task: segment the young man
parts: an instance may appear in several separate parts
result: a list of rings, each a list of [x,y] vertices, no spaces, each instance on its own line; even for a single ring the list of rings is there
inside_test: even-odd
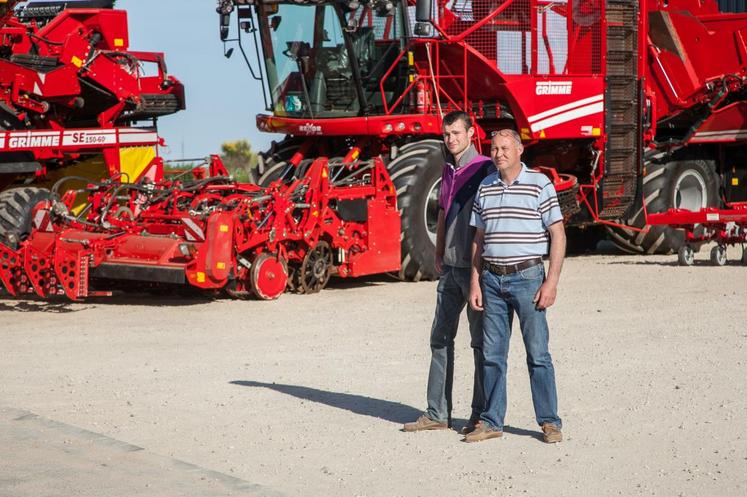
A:
[[[555,301],[566,245],[562,214],[552,182],[542,173],[530,170],[520,160],[523,148],[519,135],[513,130],[504,129],[494,133],[491,144],[491,156],[498,170],[483,181],[477,193],[471,221],[476,230],[473,246],[473,263],[471,279],[470,307],[484,313],[484,380],[486,407],[475,430],[465,437],[466,442],[475,442],[502,436],[506,406],[506,384],[507,360],[513,315],[518,315],[525,348],[536,421],[542,428],[545,442],[552,443],[562,441],[561,421],[557,413],[557,398],[554,368],[548,347],[549,335],[545,312]],[[549,270],[546,278],[542,259],[550,242]]]
[[[427,411],[415,421],[404,425],[404,431],[414,431],[446,429],[451,423],[454,346],[460,315],[468,301],[471,269],[471,246],[475,231],[470,225],[470,217],[475,193],[480,183],[494,169],[489,157],[480,155],[471,143],[475,130],[468,114],[458,111],[447,114],[443,120],[444,143],[449,152],[443,171],[440,189],[436,249],[436,270],[440,273],[434,321],[432,325],[430,341],[432,353],[427,389]],[[468,308],[467,313],[475,366],[471,417],[465,432],[474,428],[484,407],[484,399],[482,383],[482,312]]]

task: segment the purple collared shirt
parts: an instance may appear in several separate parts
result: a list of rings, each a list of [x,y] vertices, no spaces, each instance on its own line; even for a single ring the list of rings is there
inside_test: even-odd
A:
[[[490,159],[477,153],[476,149],[471,145],[462,156],[459,162],[462,167],[456,167],[448,160],[454,158],[449,156],[443,169],[441,187],[439,195],[439,207],[443,209],[445,214],[443,263],[448,266],[466,268],[471,266],[471,246],[474,235],[474,228],[470,226],[470,218],[475,195],[482,180],[491,172],[495,171],[495,167]]]
[[[457,193],[476,173],[480,172],[486,161],[493,163],[491,159],[478,153],[472,144],[463,155],[460,161],[461,165],[457,167],[449,161],[455,160],[450,154],[443,169],[440,188],[439,199],[439,206],[447,214]]]

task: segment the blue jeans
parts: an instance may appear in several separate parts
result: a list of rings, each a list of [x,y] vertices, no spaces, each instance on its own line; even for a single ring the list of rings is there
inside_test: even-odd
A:
[[[437,288],[437,300],[434,320],[432,325],[430,341],[432,354],[427,387],[427,406],[426,416],[435,421],[450,423],[452,407],[452,392],[454,368],[454,342],[462,310],[467,306],[467,312],[475,367],[473,384],[472,419],[477,419],[485,407],[482,378],[483,370],[482,358],[483,320],[483,313],[473,310],[467,305],[469,296],[471,268],[463,268],[444,266]]]
[[[533,300],[545,277],[544,266],[540,264],[516,273],[502,276],[484,270],[482,274],[482,285],[484,312],[484,384],[487,406],[480,418],[495,429],[503,430],[507,402],[506,384],[508,351],[514,312],[518,316],[525,347],[536,421],[540,425],[549,422],[561,429],[562,423],[557,414],[557,396],[554,369],[548,347],[549,335],[545,310],[537,310]]]

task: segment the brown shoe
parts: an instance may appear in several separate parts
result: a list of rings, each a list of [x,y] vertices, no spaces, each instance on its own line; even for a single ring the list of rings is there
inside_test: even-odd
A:
[[[403,429],[407,432],[412,432],[430,430],[442,430],[448,428],[447,423],[439,422],[431,419],[425,415],[421,415],[415,422],[405,423]]]
[[[464,441],[470,443],[474,442],[478,442],[486,440],[493,438],[499,438],[503,436],[503,432],[493,428],[481,421],[478,421],[473,431],[465,436]]]
[[[562,433],[560,429],[554,424],[550,423],[544,423],[542,426],[543,436],[544,442],[549,443],[557,443],[562,441]]]
[[[462,426],[461,433],[466,435],[467,434],[471,433],[476,429],[477,425],[480,421],[480,419],[478,418],[471,418],[463,428]]]

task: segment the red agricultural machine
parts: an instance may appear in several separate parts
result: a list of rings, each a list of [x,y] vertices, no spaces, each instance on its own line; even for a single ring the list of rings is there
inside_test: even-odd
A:
[[[102,155],[107,169],[98,171],[99,177],[124,173],[134,182],[144,171],[144,164],[123,164],[120,147],[158,144],[154,131],[156,118],[184,109],[184,89],[180,82],[167,74],[163,54],[159,53],[129,51],[127,12],[111,9],[112,0],[84,0],[61,2],[36,1],[19,4],[18,0],[2,0],[0,4],[0,130],[4,131],[0,146],[0,191],[10,186],[50,177],[50,173],[66,166],[79,164],[93,154]],[[146,128],[138,128],[149,132],[148,143],[119,141],[120,130],[136,123],[147,123]],[[14,228],[13,212],[7,212],[8,203],[0,202],[0,235]],[[73,5],[80,8],[64,10],[65,5]]]
[[[137,174],[121,174],[121,138],[145,140],[148,130],[120,126],[175,110],[182,105],[180,85],[166,74],[159,55],[159,72],[151,81],[135,70],[147,56],[126,52],[126,37],[109,35],[107,19],[124,19],[124,13],[96,9],[64,10],[43,21],[5,13],[5,64],[35,64],[33,73],[19,81],[0,71],[1,97],[17,118],[13,126],[46,131],[8,131],[0,144],[18,146],[37,161],[75,161],[91,147],[107,157],[110,179],[88,182],[65,194],[59,181],[51,191],[23,187],[0,194],[0,224],[7,222],[0,251],[0,278],[10,293],[63,294],[75,300],[120,288],[177,285],[273,299],[289,288],[306,294],[320,290],[334,274],[344,277],[391,271],[413,280],[434,278],[436,202],[442,162],[441,115],[459,108],[472,114],[478,127],[476,145],[486,147],[490,130],[516,127],[527,145],[526,160],[553,178],[569,226],[606,226],[619,246],[636,252],[665,252],[715,239],[722,244],[744,241],[742,215],[747,204],[747,17],[744,2],[591,0],[422,0],[415,4],[394,0],[303,1],[219,0],[221,39],[238,45],[253,75],[262,82],[268,114],[256,116],[259,129],[288,135],[260,157],[255,185],[235,183],[216,157],[182,177],[164,178],[162,160],[152,156]],[[52,59],[74,88],[59,96],[41,75],[37,58]],[[76,142],[72,123],[94,123],[101,133],[116,136],[116,142]],[[138,82],[98,106],[74,92],[76,77],[82,93],[91,85],[110,94],[125,88],[109,80]],[[721,216],[719,220],[675,217],[684,211]],[[650,213],[669,216],[648,227]],[[55,131],[51,143],[38,140]],[[89,70],[102,58],[102,70]]]
[[[463,109],[472,114],[479,127],[477,144],[486,152],[489,132],[505,126],[517,128],[525,142],[527,164],[544,167],[555,180],[569,227],[605,226],[618,246],[630,252],[664,253],[679,249],[684,241],[683,231],[666,225],[646,226],[646,214],[676,209],[726,208],[747,200],[747,152],[743,144],[747,136],[747,2],[704,0],[428,0],[416,1],[370,0],[324,1],[220,0],[221,35],[226,42],[237,42],[245,55],[253,52],[252,73],[264,82],[266,107],[272,113],[257,116],[257,126],[262,131],[287,133],[287,137],[262,155],[256,178],[262,185],[274,180],[287,164],[319,156],[343,156],[352,144],[361,149],[363,157],[382,157],[396,186],[402,220],[402,278],[434,278],[435,202],[441,163],[440,116],[448,110]]]
[[[78,192],[71,189],[57,201],[56,192],[64,185],[57,183],[48,199],[37,201],[28,218],[32,224],[29,237],[22,241],[11,236],[7,245],[0,244],[0,280],[12,295],[36,294],[40,296],[65,295],[72,300],[110,294],[111,290],[137,287],[140,291],[165,285],[227,291],[232,297],[256,296],[263,299],[275,299],[289,287],[299,293],[315,293],[324,287],[333,273],[346,278],[397,270],[399,266],[399,217],[396,207],[396,192],[380,159],[364,162],[353,159],[335,162],[322,159],[302,163],[287,183],[277,182],[268,187],[233,182],[216,156],[206,167],[193,169],[189,175],[155,182],[125,183],[111,180],[87,185],[88,208],[76,215],[71,207]]]

